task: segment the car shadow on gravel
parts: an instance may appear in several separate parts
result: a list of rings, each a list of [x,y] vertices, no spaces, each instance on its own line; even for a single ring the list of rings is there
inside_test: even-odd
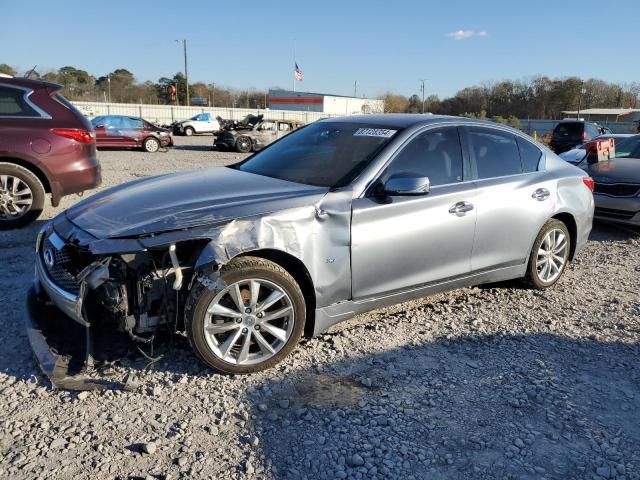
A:
[[[208,145],[175,145],[172,147],[174,150],[195,151],[218,151],[210,144]]]
[[[444,339],[348,359],[287,374],[284,378],[266,381],[250,391],[254,434],[259,438],[259,460],[248,458],[251,470],[257,461],[275,478],[571,478],[591,478],[598,471],[605,479],[627,474],[626,478],[638,478],[640,471],[640,396],[639,345],[571,339],[549,334]]]

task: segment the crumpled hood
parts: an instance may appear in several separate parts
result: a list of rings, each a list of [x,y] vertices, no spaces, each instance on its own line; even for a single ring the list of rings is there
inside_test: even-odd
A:
[[[216,167],[208,169],[176,173],[138,180],[103,191],[77,204],[66,211],[67,218],[74,224],[97,238],[123,238],[216,224],[238,218],[263,214],[285,209],[316,204],[327,192],[329,188],[309,186],[244,172],[229,168]]]
[[[614,158],[616,159],[590,164],[586,169],[590,176],[592,176],[596,182],[613,183],[640,183],[640,159],[632,158]]]

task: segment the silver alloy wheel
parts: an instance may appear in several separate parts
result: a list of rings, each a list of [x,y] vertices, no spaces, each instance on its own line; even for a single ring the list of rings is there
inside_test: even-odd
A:
[[[26,214],[31,209],[33,202],[33,193],[28,185],[24,181],[17,177],[10,175],[0,175],[0,218],[2,218],[14,220]]]
[[[242,137],[238,140],[239,144],[239,148],[244,151],[250,148],[250,143],[247,137]]]
[[[159,141],[154,138],[150,138],[145,141],[145,147],[148,152],[153,153],[159,150],[160,146],[160,145]]]
[[[219,292],[210,303],[205,314],[204,335],[207,343],[212,352],[223,361],[237,365],[249,365],[261,363],[271,358],[286,345],[291,336],[295,322],[293,304],[288,294],[278,285],[268,280],[254,278],[239,281],[228,286]]]
[[[540,280],[546,283],[554,281],[561,273],[568,257],[568,245],[565,232],[560,229],[553,229],[546,234],[538,249],[536,263],[536,268],[537,274]]]

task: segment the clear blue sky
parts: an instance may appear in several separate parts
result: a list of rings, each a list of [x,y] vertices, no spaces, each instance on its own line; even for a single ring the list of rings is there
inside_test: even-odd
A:
[[[601,1],[472,1],[452,0],[436,2],[419,1],[327,0],[313,2],[272,0],[184,1],[84,1],[70,0],[59,2],[0,0],[0,63],[7,63],[23,71],[37,64],[39,71],[71,65],[99,76],[120,67],[129,69],[140,81],[157,79],[183,70],[182,48],[173,40],[184,37],[188,41],[190,82],[202,81],[240,88],[291,87],[294,37],[297,41],[297,61],[305,75],[297,90],[352,94],[354,79],[359,81],[359,94],[377,95],[389,90],[408,95],[419,92],[419,78],[427,78],[427,94],[451,95],[461,88],[489,80],[522,79],[538,74],[559,77],[574,75],[618,82],[640,81],[640,32],[636,26],[640,13],[639,0]],[[611,6],[611,24],[597,22],[607,16],[607,6]]]

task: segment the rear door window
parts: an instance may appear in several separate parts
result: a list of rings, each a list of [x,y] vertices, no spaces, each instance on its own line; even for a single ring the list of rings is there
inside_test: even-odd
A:
[[[478,179],[484,179],[519,174],[523,172],[520,156],[515,136],[509,133],[494,129],[479,127],[471,127],[469,130],[470,150],[475,161],[476,170]]]
[[[0,117],[37,117],[41,116],[25,101],[25,90],[2,86],[0,86]]]
[[[598,129],[595,125],[591,124],[585,124],[586,132],[588,136],[588,138],[594,138],[600,135],[600,133]]]
[[[533,172],[538,170],[539,163],[542,156],[542,151],[532,143],[525,140],[519,137],[516,137],[521,159],[523,171],[526,173]]]

